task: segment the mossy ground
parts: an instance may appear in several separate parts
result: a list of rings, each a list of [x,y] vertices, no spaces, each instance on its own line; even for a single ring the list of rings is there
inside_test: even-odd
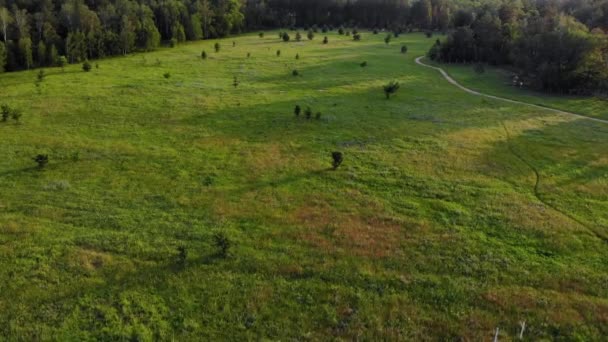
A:
[[[34,85],[37,70],[0,75],[0,101],[23,110],[21,123],[0,123],[0,336],[7,340],[79,340],[135,338],[140,340],[261,339],[452,339],[489,340],[499,326],[501,338],[515,338],[521,321],[526,321],[525,339],[599,339],[608,334],[608,125],[466,94],[445,81],[437,72],[414,64],[414,58],[424,54],[435,41],[420,34],[402,35],[385,46],[382,36],[364,32],[360,43],[331,32],[326,46],[320,32],[313,41],[283,43],[276,32],[267,32],[264,39],[254,34],[221,40],[222,50],[215,54],[211,40],[153,52],[103,60],[87,74],[77,65],[47,70],[39,91]],[[217,257],[212,235],[221,231],[235,243],[228,258]],[[295,104],[323,113],[320,120],[293,116]],[[387,101],[381,87],[392,79],[401,82],[401,90]],[[344,164],[336,171],[331,171],[331,151],[344,152]],[[46,169],[37,170],[32,158],[41,152],[51,159]],[[178,262],[179,246],[189,252],[185,265]],[[399,52],[404,42],[409,48],[406,56]]]

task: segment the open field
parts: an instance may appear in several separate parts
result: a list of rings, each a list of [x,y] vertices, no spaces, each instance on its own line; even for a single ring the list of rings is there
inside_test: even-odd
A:
[[[277,32],[267,32],[264,39],[254,34],[222,40],[221,52],[215,54],[212,41],[192,43],[155,52],[103,60],[88,74],[79,65],[50,69],[38,92],[34,84],[37,71],[0,74],[0,102],[23,109],[21,124],[0,122],[0,340],[134,340],[303,339],[425,340],[448,339],[490,340],[498,326],[501,340],[516,339],[522,321],[526,321],[525,339],[599,340],[608,333],[608,125],[537,109],[469,95],[449,84],[435,71],[413,63],[435,42],[419,34],[402,35],[386,46],[382,36],[364,32],[360,42],[330,32],[325,46],[320,32],[313,41],[282,43]],[[221,231],[235,244],[227,258],[217,256],[212,236]],[[597,107],[562,101],[566,109],[606,117]],[[323,113],[320,120],[293,116],[295,104]],[[401,90],[387,101],[381,87],[392,79],[401,82]],[[344,164],[336,171],[330,170],[332,151],[344,151]],[[32,157],[48,153],[50,161],[45,170],[37,170]],[[188,252],[185,266],[178,263],[179,246]],[[466,85],[468,72],[449,71]],[[494,77],[482,86],[502,91]],[[402,42],[409,46],[406,56],[399,52]],[[210,57],[201,61],[201,49]]]

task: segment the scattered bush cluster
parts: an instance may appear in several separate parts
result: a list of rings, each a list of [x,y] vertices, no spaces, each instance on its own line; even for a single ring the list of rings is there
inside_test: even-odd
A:
[[[1,120],[2,122],[6,122],[10,119],[9,118],[14,120],[17,123],[19,123],[22,116],[22,112],[19,109],[13,108],[6,104],[4,104],[0,106],[1,116]]]
[[[305,118],[309,120],[313,118],[313,111],[310,107],[306,107],[305,111],[304,109],[304,114]],[[298,105],[296,105],[294,109],[294,113],[296,117],[299,117],[302,112],[302,108]],[[315,119],[319,120],[322,118],[322,114],[319,110],[314,116]]]

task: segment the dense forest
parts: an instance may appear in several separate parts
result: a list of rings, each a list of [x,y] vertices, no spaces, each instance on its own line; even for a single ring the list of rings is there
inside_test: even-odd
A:
[[[585,94],[605,94],[608,90],[608,37],[605,32],[608,28],[608,1],[580,0],[560,1],[538,1],[534,2],[514,1],[505,2],[499,6],[485,5],[473,12],[462,9],[455,13],[452,22],[453,29],[445,42],[438,41],[429,53],[430,58],[444,62],[470,63],[484,63],[511,66],[520,73],[515,83],[553,92]]]
[[[164,43],[174,45],[184,41],[221,37],[234,33],[269,28],[317,28],[330,29],[342,26],[385,29],[402,32],[415,29],[434,30],[449,33],[447,41],[437,43],[429,53],[432,58],[446,62],[481,62],[502,65],[511,65],[522,70],[522,80],[545,90],[587,92],[608,88],[608,44],[605,32],[608,28],[608,0],[381,0],[0,0],[0,71],[22,70],[40,66],[49,66],[154,49]]]

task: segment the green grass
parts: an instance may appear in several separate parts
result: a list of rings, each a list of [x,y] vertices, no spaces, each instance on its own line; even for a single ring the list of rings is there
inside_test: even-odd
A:
[[[567,96],[556,94],[536,92],[529,89],[516,87],[512,86],[512,79],[513,73],[501,68],[485,66],[485,72],[481,74],[474,72],[473,65],[453,64],[441,64],[440,66],[450,74],[457,81],[468,88],[488,94],[506,97],[512,99],[551,108],[567,111],[586,116],[604,119],[608,119],[608,102],[607,98],[595,97]]]
[[[214,53],[212,41],[185,44],[172,49],[99,61],[99,67],[85,74],[79,65],[48,69],[39,94],[34,85],[37,71],[0,74],[0,101],[24,110],[21,124],[0,122],[0,336],[7,340],[107,340],[330,339],[395,340],[448,339],[489,340],[499,326],[501,339],[514,339],[519,332],[519,321],[527,321],[526,339],[598,340],[608,334],[608,144],[608,125],[564,116],[543,110],[471,96],[448,84],[436,71],[416,65],[413,58],[424,54],[434,41],[419,34],[403,35],[386,46],[381,35],[364,34],[360,43],[330,32],[328,45],[321,45],[321,34],[313,41],[282,43],[274,31],[262,39],[253,34],[223,40],[221,53]],[[216,233],[224,233],[234,244],[227,259],[219,257],[213,240]],[[294,117],[295,104],[323,113],[320,121]],[[395,79],[402,88],[387,101],[381,87]],[[337,171],[331,171],[331,151],[343,151],[345,160]],[[36,169],[32,157],[48,153],[50,162],[44,170]],[[179,260],[179,247],[185,247],[188,255],[184,266]],[[402,42],[410,47],[406,56],[399,52]],[[204,61],[199,56],[204,48],[210,57]],[[235,75],[241,84],[233,88]]]

